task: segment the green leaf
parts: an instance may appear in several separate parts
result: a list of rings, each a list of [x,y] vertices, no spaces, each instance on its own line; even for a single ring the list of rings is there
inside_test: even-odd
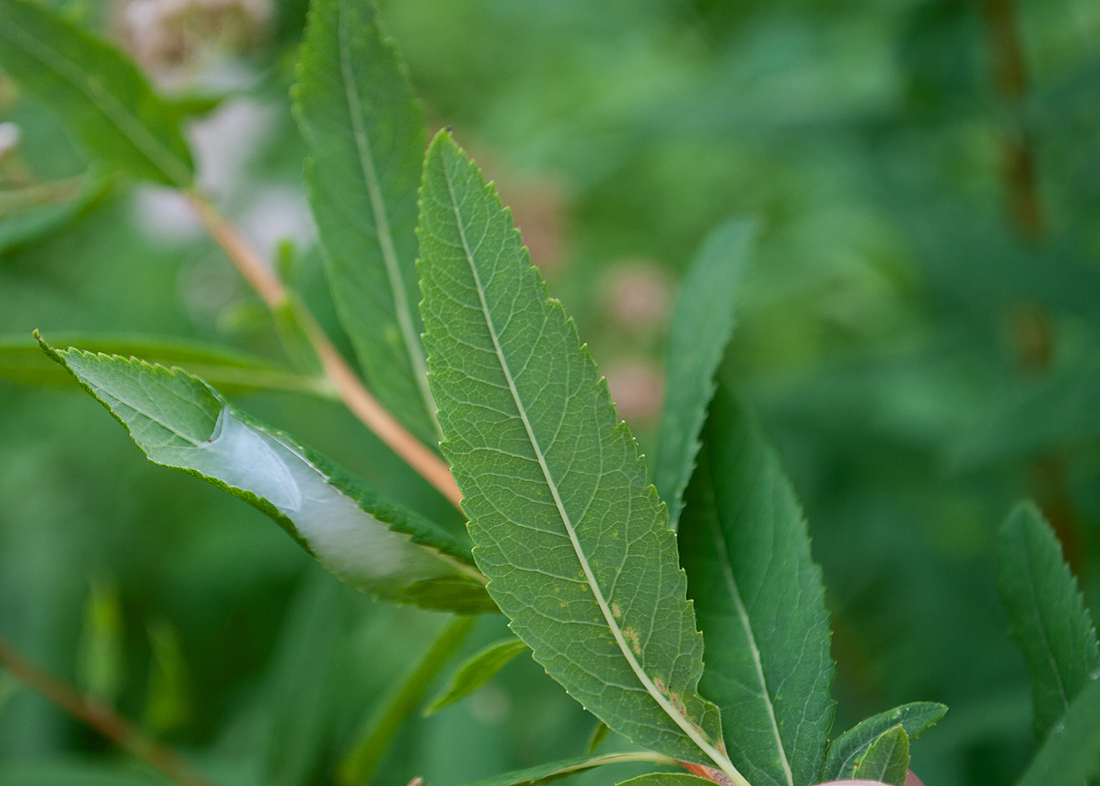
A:
[[[680,773],[650,773],[619,782],[618,786],[710,786],[713,782],[709,780],[692,775]]]
[[[1100,775],[1100,682],[1090,681],[1071,703],[1063,718],[1052,727],[1040,750],[1017,786],[1079,786]]]
[[[314,0],[299,64],[294,108],[311,156],[306,172],[312,207],[325,253],[327,273],[342,325],[351,339],[371,388],[384,406],[425,443],[436,445],[441,437],[435,419],[436,406],[428,386],[417,303],[419,296],[415,263],[416,252],[417,192],[426,140],[425,121],[393,44],[382,36],[371,0]]]
[[[606,739],[610,733],[610,729],[604,722],[599,722],[592,731],[586,750],[586,755],[593,755]]]
[[[43,103],[58,113],[93,155],[138,177],[183,188],[190,186],[194,175],[190,155],[179,130],[180,115],[154,93],[134,64],[115,48],[94,37],[38,3],[27,0],[0,0],[0,67]]]
[[[463,643],[474,623],[472,617],[458,617],[446,626],[420,661],[383,702],[368,724],[360,742],[345,756],[338,769],[337,782],[343,786],[359,786],[370,781],[405,720],[415,711],[434,678]]]
[[[179,367],[230,394],[268,390],[300,392],[329,397],[333,395],[321,380],[295,373],[256,357],[216,345],[148,335],[105,335],[62,333],[50,336],[56,346],[80,346],[92,352],[140,358],[149,362]],[[74,377],[44,354],[33,336],[0,336],[0,377],[23,384],[50,386],[75,384]]]
[[[828,781],[852,778],[857,765],[874,742],[900,723],[910,741],[914,740],[943,717],[947,710],[945,705],[929,702],[916,702],[897,707],[889,711],[871,716],[845,732],[830,744],[820,781]]]
[[[812,562],[806,522],[777,458],[728,389],[721,387],[713,400],[697,468],[688,489],[679,534],[680,553],[707,647],[707,668],[700,687],[703,694],[718,703],[724,716],[737,721],[725,724],[725,743],[731,759],[754,786],[802,786],[817,782],[834,711],[830,691],[835,669],[829,655],[830,635],[820,568]]]
[[[629,428],[617,418],[605,383],[559,303],[550,299],[494,189],[444,130],[429,148],[421,192],[420,263],[430,376],[446,440],[443,446],[463,495],[478,565],[490,580],[489,593],[510,619],[513,631],[532,648],[534,658],[586,708],[637,745],[682,759],[733,768],[719,751],[722,724],[716,707],[697,695],[703,647],[676,554],[675,540]]]
[[[1063,560],[1061,548],[1052,530],[1033,503],[1021,503],[1014,508],[1003,525],[999,540],[1000,575],[999,584],[1003,603],[1011,621],[1013,635],[1023,649],[1031,677],[1034,709],[1034,732],[1041,741],[1086,683],[1100,672],[1100,651],[1095,628],[1079,591],[1076,580]]]
[[[615,764],[645,762],[650,762],[666,766],[676,766],[680,763],[676,760],[647,752],[637,753],[617,753],[591,757],[584,757],[548,763],[482,780],[467,786],[532,786],[553,781],[603,766]]]
[[[671,528],[677,528],[682,508],[682,498],[695,466],[695,458],[700,448],[699,436],[716,386],[714,376],[732,334],[738,292],[748,266],[757,224],[751,220],[737,219],[728,222],[712,232],[690,266],[679,292],[670,331],[666,370],[667,388],[660,434],[660,447],[654,473],[654,481],[661,498],[668,504]]]
[[[240,497],[278,522],[329,571],[355,588],[379,598],[434,608],[474,612],[493,610],[464,545],[431,522],[381,497],[374,489],[284,433],[272,430],[231,406],[219,394],[195,376],[140,361],[70,349],[58,351],[42,346],[123,424],[150,461],[190,473]]]
[[[515,657],[529,649],[525,643],[514,638],[510,638],[492,644],[472,656],[460,666],[448,685],[425,709],[423,715],[428,716],[456,702],[484,686],[489,680]]]
[[[29,762],[25,763],[7,763],[0,766],[0,786],[158,786],[168,783],[163,777],[143,774],[121,767],[110,767],[89,763],[67,762]]]
[[[900,724],[880,736],[869,748],[855,770],[853,778],[881,782],[895,786],[904,786],[907,776],[910,759],[909,748],[909,738]]]
[[[21,247],[48,236],[69,224],[105,195],[113,183],[113,178],[92,172],[85,175],[59,181],[41,183],[18,189],[0,191],[0,254]]]

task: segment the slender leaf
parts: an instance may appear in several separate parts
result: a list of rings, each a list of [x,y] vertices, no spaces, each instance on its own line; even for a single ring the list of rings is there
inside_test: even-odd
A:
[[[731,759],[754,786],[802,786],[817,782],[835,707],[830,692],[835,668],[829,656],[830,634],[820,570],[812,561],[806,524],[792,490],[774,454],[728,389],[720,387],[712,403],[698,465],[689,487],[679,535],[680,553],[707,646],[708,662],[700,690],[720,705],[724,716],[737,721],[725,724],[725,742]]]
[[[756,229],[754,220],[736,219],[723,224],[709,236],[692,263],[679,291],[670,332],[666,371],[668,383],[660,434],[660,447],[654,473],[654,482],[661,497],[668,504],[671,527],[677,529],[682,507],[683,494],[690,480],[700,446],[699,438],[716,385],[714,376],[733,331],[737,294],[747,269]]]
[[[426,139],[425,120],[394,46],[379,29],[372,0],[314,0],[299,61],[295,109],[311,158],[306,170],[312,207],[326,256],[327,271],[342,324],[351,339],[371,387],[382,403],[425,443],[436,444],[440,437],[435,419],[436,407],[428,386],[417,303],[419,295],[415,265],[416,250],[417,192]]]
[[[928,702],[915,702],[869,717],[842,734],[830,744],[820,780],[828,781],[852,778],[858,763],[873,743],[895,726],[901,725],[910,741],[914,740],[941,719],[947,711],[947,707],[941,704]]]
[[[586,748],[586,754],[590,756],[595,754],[596,750],[601,746],[608,736],[610,732],[610,728],[603,722],[599,722],[593,730]]]
[[[52,235],[69,224],[105,195],[113,183],[113,178],[93,172],[57,182],[40,183],[20,189],[0,191],[0,254]]]
[[[616,786],[708,786],[714,782],[692,775],[680,773],[651,773],[632,778],[621,782]]]
[[[472,656],[463,663],[451,679],[448,685],[424,710],[424,715],[429,716],[471,694],[483,686],[515,657],[529,649],[525,643],[514,638],[510,638],[492,644]]]
[[[319,380],[293,372],[256,357],[219,346],[164,337],[143,335],[105,335],[60,333],[51,336],[58,346],[78,346],[92,352],[140,358],[151,363],[179,367],[230,394],[266,390],[279,390],[331,396],[329,389]],[[0,377],[23,384],[49,386],[76,385],[74,377],[44,354],[33,336],[0,336]]]
[[[909,746],[909,738],[900,723],[886,732],[872,743],[856,767],[852,779],[878,781],[895,786],[904,786],[907,776],[910,759]]]
[[[472,617],[458,617],[446,626],[420,661],[396,687],[369,722],[360,742],[347,754],[339,767],[337,781],[344,786],[359,786],[370,782],[399,730],[409,716],[414,713],[434,678],[463,643],[474,623]]]
[[[1030,503],[1021,503],[1010,514],[1003,525],[999,541],[1001,597],[1012,624],[1012,633],[1024,651],[1031,678],[1034,709],[1034,733],[1042,740],[1086,683],[1100,672],[1100,654],[1095,627],[1086,609],[1075,578],[1063,560],[1061,548],[1053,532],[1036,507]]]
[[[74,349],[56,351],[44,346],[51,356],[66,367],[126,428],[150,461],[195,475],[247,501],[279,523],[324,566],[343,581],[375,597],[436,608],[475,612],[493,609],[463,544],[429,521],[382,498],[374,489],[282,432],[272,430],[231,406],[200,379],[179,371],[116,356],[98,355]]]
[[[606,765],[627,763],[648,762],[668,766],[675,766],[679,764],[676,760],[650,753],[618,753],[584,757],[548,763],[478,781],[468,786],[532,786],[553,781]]]
[[[157,96],[132,62],[115,48],[85,32],[62,17],[29,0],[0,0],[0,67],[62,117],[93,155],[138,177],[179,187],[189,187],[194,176],[190,155],[179,130],[180,114]]]
[[[637,745],[685,760],[731,766],[719,750],[722,728],[717,708],[697,695],[703,645],[686,592],[686,579],[677,562],[674,537],[628,426],[618,420],[605,384],[559,303],[551,300],[495,190],[444,130],[432,142],[425,165],[419,228],[424,318],[431,379],[446,440],[443,447],[462,492],[479,567],[491,581],[489,591],[538,662],[591,712]]]
[[[1039,752],[1017,786],[1078,786],[1100,776],[1100,682],[1092,680],[1080,690],[1063,717],[1051,729]]]

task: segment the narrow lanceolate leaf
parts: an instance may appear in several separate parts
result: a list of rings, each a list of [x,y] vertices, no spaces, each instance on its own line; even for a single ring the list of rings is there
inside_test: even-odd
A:
[[[279,523],[324,566],[344,582],[380,598],[436,608],[475,612],[493,609],[464,546],[432,523],[380,497],[377,491],[285,434],[268,428],[231,406],[203,381],[184,372],[116,356],[98,355],[74,349],[46,350],[123,424],[150,461],[195,475],[247,501]]]
[[[1001,596],[1012,625],[1013,635],[1023,649],[1031,677],[1034,709],[1034,732],[1042,740],[1087,682],[1100,672],[1100,655],[1095,627],[1086,609],[1075,578],[1063,560],[1061,548],[1053,532],[1032,503],[1022,503],[1013,510],[1003,526],[999,542]]]
[[[637,745],[685,760],[733,769],[721,751],[721,726],[718,709],[697,694],[703,647],[676,554],[675,539],[629,429],[617,417],[604,382],[560,304],[550,298],[495,190],[445,131],[429,147],[421,190],[420,263],[430,376],[446,440],[443,447],[463,494],[478,565],[490,580],[489,591],[538,662],[591,712]]]
[[[689,587],[706,641],[707,669],[700,687],[704,696],[718,703],[725,718],[725,741],[730,758],[754,786],[803,786],[817,782],[835,707],[829,693],[835,669],[829,655],[830,635],[820,569],[812,562],[806,524],[792,490],[774,454],[729,390],[720,387],[711,406],[696,470],[689,487],[679,533],[680,555],[689,578]]]
[[[191,158],[179,130],[180,114],[157,96],[132,62],[114,47],[94,37],[33,0],[0,0],[0,68],[60,115],[92,155],[138,177],[179,187],[188,187],[194,177]]]
[[[652,773],[639,776],[621,782],[616,786],[711,786],[713,781],[691,775],[680,773]]]
[[[856,767],[853,779],[877,781],[894,786],[904,786],[907,776],[910,759],[909,746],[909,738],[900,724],[880,736],[868,749]]]
[[[859,763],[873,744],[893,728],[900,724],[910,741],[915,740],[943,717],[947,710],[945,705],[929,702],[916,702],[897,707],[889,711],[869,717],[841,735],[830,744],[820,781],[830,781],[852,778]]]
[[[660,435],[660,447],[654,473],[654,482],[661,497],[668,504],[671,527],[677,529],[682,507],[682,498],[691,476],[700,446],[699,437],[715,387],[714,376],[732,332],[738,292],[748,265],[755,229],[755,221],[739,219],[723,224],[710,235],[692,263],[679,291],[670,333],[666,371],[667,389]]]
[[[458,701],[476,691],[484,685],[515,657],[529,649],[525,643],[514,638],[510,638],[492,644],[472,656],[459,667],[447,686],[425,709],[423,715],[428,716]]]
[[[1100,776],[1100,682],[1090,681],[1077,695],[1062,718],[1051,730],[1018,786],[1081,786]]]
[[[394,46],[379,29],[372,0],[316,0],[312,5],[305,42],[300,55],[295,96],[296,113],[311,156],[306,171],[312,207],[326,258],[327,272],[342,324],[352,341],[371,388],[383,404],[415,434],[430,445],[440,440],[420,336],[422,326],[417,307],[419,295],[415,265],[416,250],[417,192],[426,140],[425,120]]]
[[[648,752],[619,753],[557,761],[497,776],[474,783],[468,786],[532,786],[553,781],[607,765],[646,762],[667,766],[675,766],[679,764],[676,760]]]
[[[272,390],[298,392],[331,397],[332,391],[319,379],[297,373],[254,356],[221,346],[160,336],[140,335],[111,335],[65,333],[51,335],[54,344],[60,346],[79,346],[88,351],[129,357],[134,356],[153,363],[179,367],[217,387],[226,394]],[[36,340],[30,335],[0,335],[0,377],[22,384],[46,386],[78,386],[73,376],[44,354]]]

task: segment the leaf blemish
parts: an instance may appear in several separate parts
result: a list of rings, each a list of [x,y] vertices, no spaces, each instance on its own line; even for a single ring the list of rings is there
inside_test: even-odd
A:
[[[616,603],[613,603],[611,609],[612,609],[612,613],[615,618],[621,618],[621,611],[619,607]]]
[[[637,654],[641,654],[640,644],[638,634],[630,627],[628,627],[623,630],[623,635],[630,640],[633,651]],[[660,681],[658,679],[657,684],[659,689],[663,691]]]

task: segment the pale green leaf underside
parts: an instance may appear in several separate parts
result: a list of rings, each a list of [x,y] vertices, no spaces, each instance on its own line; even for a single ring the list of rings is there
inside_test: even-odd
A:
[[[1067,712],[1053,728],[1017,786],[1079,786],[1100,775],[1100,713],[1100,682],[1089,681],[1071,703]]]
[[[706,641],[707,668],[700,687],[703,695],[719,704],[724,718],[725,741],[730,759],[754,786],[804,786],[817,782],[835,707],[830,694],[835,667],[830,658],[829,614],[825,611],[821,571],[811,560],[809,539],[802,513],[776,458],[732,394],[722,386],[713,399],[696,471],[689,486],[679,532],[680,556],[689,578],[689,588]]]
[[[443,446],[463,495],[478,565],[490,580],[489,591],[538,662],[581,703],[615,730],[643,747],[693,762],[710,762],[721,739],[718,709],[697,695],[704,645],[686,596],[686,580],[677,563],[674,537],[628,427],[617,419],[606,385],[559,303],[550,299],[510,217],[493,189],[445,131],[430,146],[421,189],[420,265],[430,378],[446,440]]]
[[[910,759],[909,746],[909,739],[900,723],[882,735],[870,746],[857,766],[852,779],[878,781],[895,786],[904,786],[907,776]]]
[[[525,643],[514,638],[510,638],[492,644],[467,659],[454,674],[446,688],[436,696],[424,711],[425,716],[431,715],[471,694],[483,686],[515,657],[529,649]]]
[[[661,765],[674,766],[678,764],[677,760],[665,758],[651,753],[615,753],[591,757],[582,757],[548,763],[478,781],[467,786],[531,786],[556,780],[603,766],[646,761]]]
[[[265,427],[231,406],[201,380],[184,372],[116,356],[99,355],[72,349],[51,352],[127,429],[149,460],[190,473],[240,497],[278,522],[340,580],[376,597],[432,607],[468,611],[491,610],[476,570],[470,565],[464,546],[432,523],[381,498],[376,491],[285,434]]]
[[[79,346],[87,351],[128,357],[135,356],[152,363],[179,367],[229,394],[265,390],[293,391],[329,397],[333,394],[317,379],[302,375],[272,364],[260,358],[219,346],[167,337],[146,335],[109,335],[61,333],[49,336],[57,346]],[[73,376],[43,353],[38,343],[30,336],[0,336],[0,377],[23,384],[47,386],[77,386]]]
[[[1004,523],[999,540],[1000,574],[999,583],[1002,599],[1011,622],[1013,635],[1024,651],[1032,682],[1035,735],[1041,740],[1064,713],[1075,696],[1100,670],[1100,656],[1094,624],[1086,609],[1075,578],[1063,560],[1061,548],[1052,530],[1032,503],[1022,503],[1015,508]]]
[[[424,442],[435,445],[440,437],[435,419],[435,405],[428,387],[417,302],[419,295],[415,265],[416,249],[417,194],[426,139],[425,121],[394,46],[382,36],[370,0],[315,0],[311,9],[307,33],[298,64],[295,109],[311,158],[306,170],[312,208],[326,256],[327,273],[341,322],[351,339],[370,386],[384,406]]]
[[[41,101],[58,113],[93,155],[138,177],[180,187],[190,186],[194,174],[190,155],[179,130],[180,114],[157,96],[131,61],[109,44],[95,38],[38,3],[27,0],[0,0],[0,67]]]
[[[757,224],[752,220],[738,219],[727,222],[712,232],[694,259],[680,288],[670,331],[666,370],[666,395],[660,433],[659,450],[654,472],[654,481],[661,498],[668,504],[671,528],[677,529],[682,507],[683,494],[689,482],[700,446],[699,437],[715,387],[714,376],[733,331],[736,301],[749,261]]]
[[[852,778],[857,765],[872,744],[891,729],[900,724],[910,741],[915,740],[943,717],[947,711],[947,706],[931,702],[913,702],[867,718],[841,735],[830,744],[820,780],[827,781]]]

